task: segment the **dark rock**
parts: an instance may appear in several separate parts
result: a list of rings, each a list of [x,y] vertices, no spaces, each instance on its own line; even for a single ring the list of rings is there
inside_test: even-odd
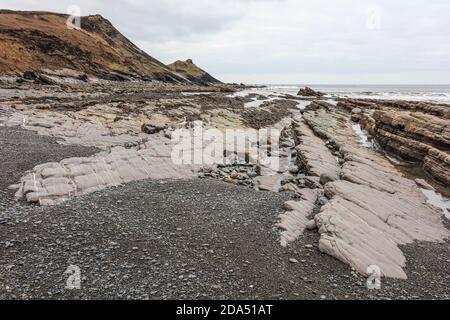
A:
[[[321,97],[325,95],[324,93],[320,92],[314,90],[309,87],[307,87],[300,89],[300,91],[298,93],[299,96],[312,97]]]
[[[114,81],[130,81],[130,78],[122,74],[114,72],[111,72],[108,77],[110,79]]]
[[[148,124],[143,124],[141,128],[141,131],[148,134],[155,134],[165,129],[165,127],[156,126]]]
[[[35,83],[45,85],[53,85],[58,84],[53,79],[45,75],[41,75],[43,74],[39,75],[38,76],[35,80]]]
[[[78,76],[78,79],[84,82],[88,82],[89,79],[87,75],[86,74],[82,74]]]
[[[354,123],[355,122],[359,123],[362,118],[360,114],[353,114],[351,115],[351,119]]]
[[[328,183],[329,182],[335,181],[336,179],[336,178],[326,173],[322,173],[324,174],[321,174],[320,179],[320,184],[324,185]]]
[[[364,121],[364,127],[371,135],[375,137],[380,146],[387,151],[396,155],[407,161],[418,163],[427,174],[445,185],[450,185],[450,136],[449,132],[450,120],[421,112],[411,112],[396,110],[377,110],[373,112],[372,117],[365,117]]]
[[[25,71],[23,74],[23,78],[27,80],[36,80],[38,77],[37,73],[33,71]]]
[[[320,184],[320,180],[319,177],[311,176],[306,176],[304,179],[304,181],[307,187],[313,189],[320,188],[323,186]]]

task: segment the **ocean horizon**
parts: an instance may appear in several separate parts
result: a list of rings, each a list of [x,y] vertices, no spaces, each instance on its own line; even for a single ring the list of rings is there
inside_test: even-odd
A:
[[[352,84],[348,85],[328,84],[267,84],[254,84],[258,86],[264,86],[264,88],[257,88],[253,91],[263,91],[267,93],[271,92],[276,93],[297,94],[298,90],[303,87],[308,86],[317,91],[320,91],[332,96],[339,97],[378,99],[410,100],[413,101],[426,101],[444,103],[450,103],[450,85],[401,85],[390,85],[386,84],[374,85],[358,85]]]

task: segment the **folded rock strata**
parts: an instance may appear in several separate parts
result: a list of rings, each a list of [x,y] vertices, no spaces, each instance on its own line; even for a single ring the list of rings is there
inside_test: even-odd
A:
[[[25,197],[28,202],[37,202],[41,205],[52,205],[62,202],[75,195],[80,195],[95,192],[111,186],[115,186],[132,181],[148,179],[190,178],[196,168],[192,165],[175,165],[171,159],[172,146],[170,140],[162,136],[154,136],[150,141],[142,145],[140,149],[126,149],[122,147],[113,147],[110,152],[103,152],[91,157],[66,159],[58,163],[46,163],[37,166],[22,178],[19,185],[11,186],[18,189],[15,196],[19,199]]]
[[[338,107],[349,112],[355,108],[361,108],[363,114],[358,118],[361,124],[377,141],[380,146],[388,152],[408,161],[417,162],[428,175],[445,186],[450,186],[450,105],[425,102],[391,101],[387,100],[367,100],[345,99],[338,102]]]
[[[446,185],[450,185],[450,120],[446,119],[441,119],[435,116],[414,112],[383,110],[378,110],[373,113],[371,118],[366,120],[366,126],[368,130],[377,140],[381,146],[387,150],[400,156],[405,159],[419,162],[424,170],[426,172],[436,180]]]
[[[405,258],[398,246],[416,241],[442,241],[450,236],[449,232],[442,223],[442,213],[427,203],[427,199],[414,181],[404,178],[390,162],[382,155],[361,145],[357,136],[351,126],[349,114],[329,104],[314,104],[303,113],[303,120],[297,128],[296,132],[299,136],[297,149],[303,166],[316,176],[333,173],[335,178],[324,182],[324,191],[329,200],[314,218],[319,229],[320,238],[319,249],[354,267],[359,272],[365,274],[369,266],[374,265],[379,266],[384,276],[405,279],[407,276],[403,269],[406,263]],[[291,225],[295,228],[289,231],[291,236],[282,235],[282,243],[285,244],[303,232],[306,219],[298,219],[298,223]],[[307,217],[312,210],[303,199],[296,204],[290,204],[291,208],[301,210],[302,214],[295,212],[295,217]],[[340,162],[332,165],[331,159],[335,154]],[[316,136],[311,138],[311,132]]]

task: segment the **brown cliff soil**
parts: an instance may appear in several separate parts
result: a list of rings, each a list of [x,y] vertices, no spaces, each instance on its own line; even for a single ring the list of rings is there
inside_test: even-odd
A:
[[[170,68],[141,50],[125,37],[106,19],[99,15],[81,17],[81,29],[68,29],[66,23],[69,15],[46,12],[25,12],[2,10],[0,14],[0,74],[21,74],[30,70],[50,74],[78,75],[86,74],[106,79],[121,80],[132,78],[147,80],[159,80],[167,82],[191,82],[207,84],[211,79],[193,74],[188,77],[174,73]]]

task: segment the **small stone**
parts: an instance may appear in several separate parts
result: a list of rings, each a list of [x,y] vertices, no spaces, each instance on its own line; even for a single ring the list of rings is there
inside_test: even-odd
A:
[[[249,172],[248,175],[251,179],[252,178],[259,176],[257,175],[259,174],[253,171],[251,172]]]
[[[427,182],[423,179],[415,179],[415,181],[418,186],[427,190],[430,190],[435,191],[435,188],[432,186]]]
[[[323,206],[328,203],[328,199],[327,198],[322,196],[323,197],[319,197],[318,202],[319,205],[322,206]]]
[[[141,131],[144,133],[151,134],[155,134],[165,129],[164,127],[159,126],[155,126],[148,124],[143,124],[141,128]]]
[[[294,263],[294,264],[298,263],[298,260],[294,259],[295,258],[290,258],[289,261],[290,263]]]
[[[328,183],[329,182],[331,182],[337,180],[337,177],[334,177],[330,175],[327,173],[323,173],[320,177],[320,184],[324,185]]]
[[[285,185],[293,182],[294,180],[295,179],[291,176],[288,176],[284,177],[281,181],[281,185]]]
[[[7,242],[6,240],[5,245],[6,248],[13,247],[14,245],[12,242],[8,241]]]
[[[238,181],[232,178],[227,176],[227,177],[224,178],[223,181],[230,184],[238,184]]]
[[[289,168],[289,172],[293,174],[297,174],[299,171],[299,170],[298,166],[294,166],[296,165],[292,166]]]
[[[317,229],[317,225],[315,221],[316,220],[310,220],[306,225],[306,229],[311,231]]]

